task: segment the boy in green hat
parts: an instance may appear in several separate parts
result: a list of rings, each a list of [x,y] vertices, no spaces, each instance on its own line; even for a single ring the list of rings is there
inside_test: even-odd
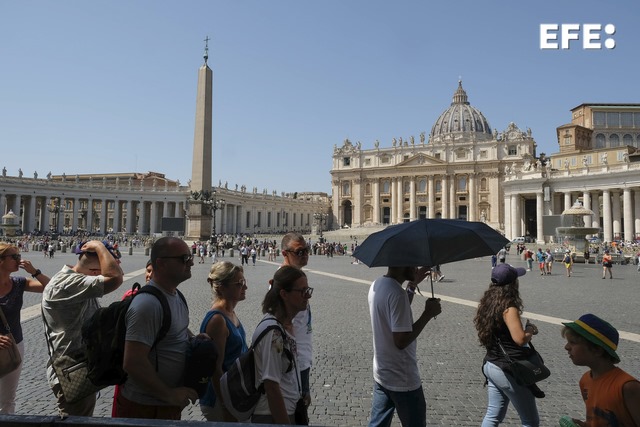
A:
[[[573,363],[578,366],[586,366],[590,368],[582,377],[579,383],[580,389],[586,408],[586,421],[572,419],[574,425],[592,427],[640,426],[640,382],[636,379],[615,365],[620,359],[616,352],[619,339],[618,331],[611,325],[593,314],[585,314],[574,322],[565,323],[561,334],[567,341],[565,347]],[[561,427],[571,426],[570,417],[563,417],[560,422]]]

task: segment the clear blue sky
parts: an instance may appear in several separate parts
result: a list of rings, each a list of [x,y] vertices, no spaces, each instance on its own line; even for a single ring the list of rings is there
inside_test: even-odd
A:
[[[376,139],[386,148],[393,138],[416,136],[429,130],[442,111],[447,108],[461,76],[471,104],[483,112],[492,127],[502,132],[512,120],[523,130],[531,127],[539,152],[557,152],[555,128],[570,121],[570,109],[585,102],[640,103],[639,82],[640,2],[588,0],[494,1],[359,0],[189,1],[6,1],[0,4],[0,163],[14,176],[21,167],[26,176],[60,174],[157,171],[186,185],[191,173],[197,71],[203,62],[204,38],[209,35],[209,64],[214,73],[213,145],[213,180],[277,191],[330,191],[331,158],[334,145],[340,146],[346,137],[371,149]],[[570,50],[539,50],[540,23],[610,23],[616,26],[616,49],[583,50],[581,42],[572,42]]]

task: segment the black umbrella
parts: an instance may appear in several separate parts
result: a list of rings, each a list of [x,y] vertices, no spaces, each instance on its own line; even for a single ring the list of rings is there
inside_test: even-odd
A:
[[[367,237],[354,251],[353,256],[369,267],[382,266],[433,266],[477,257],[495,254],[509,242],[504,236],[484,223],[447,219],[421,219],[388,227]]]

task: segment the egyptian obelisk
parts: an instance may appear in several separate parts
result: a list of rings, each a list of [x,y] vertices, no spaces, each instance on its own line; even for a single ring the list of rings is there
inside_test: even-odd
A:
[[[190,184],[190,192],[211,191],[212,187],[212,95],[213,73],[207,64],[208,58],[208,43],[209,39],[207,36],[205,43],[204,63],[199,69],[198,74],[196,112],[193,150],[192,173]],[[211,236],[211,217],[207,210],[207,206],[198,200],[189,199],[187,234],[187,239],[202,240]]]

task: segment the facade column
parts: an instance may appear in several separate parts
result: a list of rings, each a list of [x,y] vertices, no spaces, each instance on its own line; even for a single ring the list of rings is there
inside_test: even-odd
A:
[[[397,206],[397,222],[395,223],[400,223],[404,222],[404,214],[403,210],[404,194],[403,181],[403,177],[399,177],[396,184],[397,186],[397,200],[396,198]]]
[[[602,200],[603,212],[603,242],[611,242],[613,237],[612,228],[612,223],[611,200],[611,195],[610,190],[606,189],[603,192]]]
[[[395,178],[391,178],[390,181],[390,188],[391,202],[390,211],[389,224],[394,224],[395,219],[397,215],[396,212],[397,203],[396,201],[397,193],[396,189]]]
[[[448,198],[449,193],[448,192],[448,186],[447,184],[448,180],[446,175],[442,175],[441,184],[441,218],[448,218],[448,211],[449,207]]]
[[[434,176],[432,175],[428,177],[428,210],[427,217],[432,219],[435,218],[435,197],[434,180]]]
[[[372,184],[373,209],[372,220],[374,224],[381,224],[380,217],[380,199],[379,184],[379,180],[375,179]]]
[[[600,229],[600,213],[599,192],[595,191],[591,196],[591,210],[595,213],[591,219],[591,227]]]
[[[364,216],[363,207],[363,187],[361,178],[355,178],[353,181],[353,187],[352,189],[353,199],[355,202],[352,207],[352,225],[362,226],[363,224],[362,220]],[[305,220],[301,220],[301,226],[304,226],[303,221]],[[265,225],[261,223],[261,229]]]
[[[511,239],[522,235],[520,227],[520,219],[518,214],[519,202],[519,196],[512,193],[510,202],[511,214]]]
[[[514,234],[512,229],[511,216],[511,195],[504,194],[502,203],[504,208],[504,222],[501,227],[504,227],[505,236],[513,236]],[[492,209],[491,218],[495,215],[499,218],[499,212],[494,213]]]
[[[544,243],[543,220],[544,203],[543,192],[537,192],[536,195],[536,241],[542,244]]]
[[[590,192],[586,191],[584,192],[583,193],[583,205],[585,209],[591,209],[591,196]],[[585,227],[590,227],[590,223],[591,219],[589,215],[585,215],[583,218],[583,222]]]
[[[470,221],[477,221],[477,192],[475,174],[471,173],[469,176],[468,189],[469,187],[469,199],[468,214],[467,219]]]
[[[416,187],[415,176],[411,176],[413,177],[410,177],[410,205],[409,220],[412,221],[416,219],[417,218],[416,211]]]
[[[634,222],[631,189],[627,188],[623,188],[623,211],[624,229],[623,227],[624,234],[623,238],[625,242],[626,241],[632,242],[635,236],[634,233]]]
[[[458,218],[457,211],[457,203],[456,190],[457,182],[455,174],[451,179],[451,181],[449,184],[449,189],[450,195],[449,202],[449,218],[454,219]]]
[[[6,207],[7,203],[6,196],[5,194],[0,194],[0,217],[6,214]]]
[[[108,207],[108,203],[107,199],[102,199],[100,202],[100,214],[99,225],[101,233],[106,233],[108,229],[108,215],[107,211]],[[116,233],[120,232],[119,226],[120,222],[118,221],[116,225],[116,214],[117,208],[120,202],[116,200],[114,203],[114,214],[113,231]]]
[[[621,210],[620,195],[619,191],[613,190],[611,191],[612,209],[612,219],[613,235],[613,239],[621,238],[622,233],[621,220]]]

